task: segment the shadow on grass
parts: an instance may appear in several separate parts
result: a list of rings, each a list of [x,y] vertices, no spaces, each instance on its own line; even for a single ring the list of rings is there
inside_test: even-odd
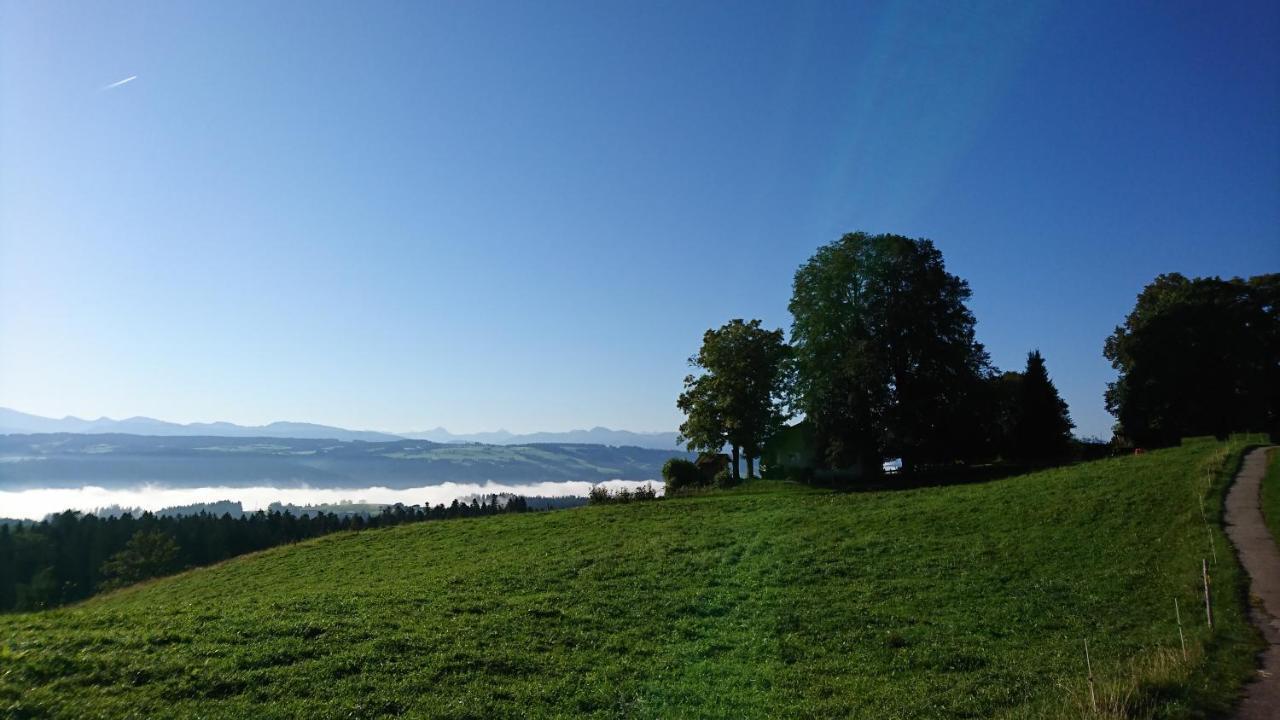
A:
[[[845,481],[836,480],[827,482],[815,481],[815,485],[846,492],[857,492],[903,490],[982,483],[998,480],[1038,470],[1057,466],[1054,465],[990,464],[988,465],[936,467],[921,468],[910,472],[885,474],[877,477]]]
[[[973,465],[929,466],[903,473],[887,473],[874,478],[850,479],[833,478],[829,479],[815,478],[805,481],[808,485],[844,492],[873,492],[915,489],[984,483],[1053,468],[1067,467],[1096,459],[1090,458],[1043,463],[997,463]]]

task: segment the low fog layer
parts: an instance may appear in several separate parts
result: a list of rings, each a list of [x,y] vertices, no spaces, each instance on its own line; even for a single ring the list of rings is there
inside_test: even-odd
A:
[[[86,512],[115,505],[155,511],[170,507],[227,500],[241,502],[247,512],[264,509],[273,502],[296,505],[339,503],[345,501],[376,504],[434,505],[477,494],[509,493],[518,495],[551,497],[584,496],[597,484],[585,481],[522,484],[476,483],[446,483],[422,487],[398,489],[383,487],[349,488],[204,487],[180,488],[146,485],[124,489],[109,489],[95,486],[0,491],[0,516],[18,519],[40,519],[49,514],[71,509]],[[614,489],[639,487],[649,482],[662,494],[662,483],[654,481],[610,480],[598,484]]]

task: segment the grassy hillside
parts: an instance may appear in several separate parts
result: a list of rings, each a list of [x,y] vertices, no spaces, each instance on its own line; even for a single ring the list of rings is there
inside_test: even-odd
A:
[[[1092,717],[1082,642],[1089,640],[1101,717],[1194,717],[1224,708],[1251,667],[1256,638],[1242,618],[1238,571],[1222,533],[1213,526],[1216,630],[1206,630],[1200,592],[1200,559],[1211,555],[1200,499],[1210,520],[1218,515],[1223,479],[1234,461],[1217,442],[979,484],[907,491],[841,494],[780,483],[755,483],[731,492],[658,502],[429,524],[338,535],[225,563],[46,613],[0,617],[0,715],[35,716],[365,717],[398,714],[463,718],[524,715],[663,717]],[[1191,657],[1182,661],[1173,599],[1180,604]]]

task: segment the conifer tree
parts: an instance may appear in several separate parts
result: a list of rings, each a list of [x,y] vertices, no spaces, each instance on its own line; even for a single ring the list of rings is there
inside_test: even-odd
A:
[[[1069,452],[1073,422],[1070,417],[1067,403],[1063,401],[1048,374],[1045,362],[1038,349],[1028,353],[1026,367],[1018,383],[1017,398],[1014,413],[1011,454],[1014,459],[1024,461],[1047,461],[1062,458]]]

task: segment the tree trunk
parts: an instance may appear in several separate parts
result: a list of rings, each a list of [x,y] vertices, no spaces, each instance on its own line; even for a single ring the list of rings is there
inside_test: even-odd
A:
[[[746,457],[747,469],[747,479],[754,479],[754,457],[748,452]]]
[[[735,481],[740,480],[740,470],[739,466],[740,458],[740,449],[738,445],[732,445],[732,476]]]

